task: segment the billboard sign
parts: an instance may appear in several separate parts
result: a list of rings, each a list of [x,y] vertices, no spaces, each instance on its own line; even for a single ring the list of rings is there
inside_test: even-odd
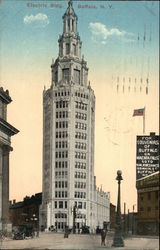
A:
[[[150,136],[137,136],[137,140],[136,157],[136,180],[140,179],[149,175],[159,170],[159,136],[157,136],[153,133],[151,133]]]

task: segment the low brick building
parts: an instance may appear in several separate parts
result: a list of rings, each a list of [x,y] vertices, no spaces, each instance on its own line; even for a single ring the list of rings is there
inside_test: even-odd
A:
[[[137,228],[137,233],[142,235],[158,235],[159,233],[159,171],[140,179],[136,182],[138,205]]]
[[[23,224],[29,224],[33,225],[34,228],[38,227],[39,219],[39,206],[41,205],[42,199],[42,193],[38,193],[34,195],[33,195],[30,197],[26,196],[23,201],[17,202],[14,199],[13,202],[10,201],[9,217],[11,222],[12,222],[13,227],[16,227]]]

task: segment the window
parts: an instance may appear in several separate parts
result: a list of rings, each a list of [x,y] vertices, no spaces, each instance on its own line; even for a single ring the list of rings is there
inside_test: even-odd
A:
[[[67,210],[67,201],[65,201],[65,207]]]
[[[58,82],[58,72],[56,70],[55,75],[55,82]]]
[[[78,202],[78,208],[81,209],[82,209],[82,202]]]
[[[74,31],[74,20],[72,20],[72,31]]]
[[[70,19],[68,19],[68,32],[70,29]]]
[[[151,211],[151,207],[147,207],[147,211],[150,212]]]
[[[140,196],[140,200],[143,201],[143,196]]]
[[[76,69],[74,69],[74,81],[76,84],[80,84],[80,71]]]
[[[73,44],[73,54],[76,55],[76,46],[77,45]]]
[[[66,79],[68,83],[69,79],[69,68],[65,69],[62,70],[63,78],[65,81]]]
[[[55,208],[57,208],[57,201],[55,201]]]
[[[59,201],[59,208],[63,208],[63,201]]]
[[[66,43],[66,54],[67,56],[70,52],[70,47],[69,43]]]
[[[152,199],[151,198],[151,193],[148,193],[148,200]]]

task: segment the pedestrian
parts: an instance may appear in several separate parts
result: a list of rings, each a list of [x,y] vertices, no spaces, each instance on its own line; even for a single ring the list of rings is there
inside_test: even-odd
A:
[[[105,244],[106,232],[103,228],[101,231],[101,246],[104,245],[105,247]]]

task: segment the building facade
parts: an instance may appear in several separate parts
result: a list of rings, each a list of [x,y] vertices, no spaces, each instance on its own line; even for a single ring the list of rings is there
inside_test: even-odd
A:
[[[4,91],[4,90],[1,86],[0,89],[0,230],[5,230],[9,232],[12,228],[11,224],[9,220],[9,152],[13,150],[11,146],[11,137],[19,132],[17,129],[7,122],[7,105],[12,101],[8,90]]]
[[[95,96],[88,80],[88,70],[87,63],[81,55],[81,49],[82,43],[79,35],[77,31],[77,16],[74,11],[71,0],[69,1],[67,10],[63,16],[63,32],[58,41],[59,45],[59,54],[57,59],[53,61],[51,66],[52,72],[52,80],[51,87],[43,92],[43,179],[42,202],[40,213],[40,224],[47,228],[52,225],[59,230],[63,230],[66,226],[73,227],[73,210],[75,205],[77,209],[75,224],[78,229],[85,224],[93,231],[98,225],[99,210],[96,204],[99,204],[103,211],[106,209],[108,213],[105,213],[105,217],[100,219],[109,221],[109,193],[99,193],[95,185],[94,168],[94,138],[95,116]]]
[[[159,171],[140,179],[136,182],[138,205],[137,226],[137,232],[138,234],[147,235],[159,235]]]
[[[38,224],[39,212],[39,208],[42,202],[42,193],[36,193],[36,194],[31,196],[31,197],[26,196],[23,200],[24,201],[16,202],[16,200],[10,201],[9,212],[9,218],[12,224],[13,228],[22,225],[26,224],[31,225],[36,229],[37,228],[39,223]]]

